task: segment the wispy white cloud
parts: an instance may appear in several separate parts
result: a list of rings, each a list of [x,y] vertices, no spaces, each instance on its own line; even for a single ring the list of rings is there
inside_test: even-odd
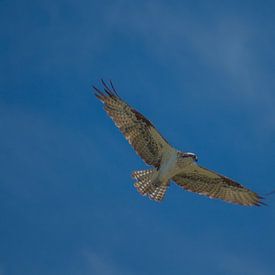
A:
[[[255,57],[256,53],[253,44],[259,35],[259,30],[255,28],[252,21],[247,22],[245,19],[229,13],[225,14],[211,13],[207,19],[196,16],[187,8],[182,7],[178,9],[169,4],[153,1],[148,1],[140,5],[128,4],[124,1],[120,1],[120,5],[117,3],[108,10],[110,15],[108,18],[113,26],[128,33],[129,36],[134,35],[140,35],[144,40],[152,54],[156,54],[164,59],[171,59],[179,65],[184,63],[185,55],[192,52],[196,54],[210,66],[214,66],[223,70],[234,77],[234,81],[238,80],[239,84],[243,85],[243,91],[249,93],[253,92],[253,82],[258,80],[254,77],[258,69],[252,66],[256,63]],[[125,28],[119,28],[122,24]]]
[[[131,274],[133,273],[127,271],[127,272],[117,265],[112,259],[108,259],[104,257],[99,254],[92,251],[88,252],[87,252],[85,256],[88,262],[88,270],[90,270],[90,274],[101,275],[116,275]]]
[[[145,45],[148,51],[158,60],[176,67],[184,72],[186,68],[186,55],[192,55],[202,63],[217,73],[218,78],[221,72],[227,82],[225,91],[218,89],[210,93],[215,96],[215,100],[220,99],[235,105],[245,106],[258,113],[259,123],[255,121],[258,133],[271,135],[275,129],[274,123],[275,111],[274,107],[275,101],[275,82],[269,73],[270,69],[261,54],[265,51],[269,51],[270,58],[275,57],[271,48],[261,49],[260,39],[265,35],[270,42],[274,37],[264,32],[264,26],[256,25],[251,17],[233,13],[225,10],[221,13],[210,12],[207,17],[199,16],[189,9],[183,6],[177,9],[170,4],[154,1],[148,1],[138,5],[124,1],[120,1],[105,11],[108,15],[105,19],[111,25],[113,29],[124,33],[130,38],[138,36]]]
[[[96,160],[91,156],[96,155],[100,159],[99,149],[90,134],[85,133],[64,125],[26,108],[15,109],[12,105],[5,104],[0,102],[1,114],[0,130],[2,134],[1,143],[2,152],[0,159],[2,163],[1,184],[15,195],[22,197],[29,197],[45,191],[46,186],[59,184],[66,184],[71,178],[69,170],[73,170],[79,167],[82,173],[92,174],[91,170],[91,166],[96,165]],[[75,178],[76,185],[79,178]],[[59,167],[65,167],[66,171]]]
[[[266,275],[272,275],[273,273],[272,271],[267,268],[264,264],[260,263],[257,257],[252,258],[252,259],[248,257],[245,255],[236,255],[236,253],[228,254],[230,253],[224,253],[222,257],[219,259],[219,263],[217,264],[217,268],[220,270],[221,274],[231,274],[240,275],[244,274],[259,275],[265,274]]]
[[[171,257],[167,256],[168,261],[174,261],[180,270],[185,270],[185,263],[187,262],[192,266],[193,263],[193,274],[200,274],[202,270],[206,270],[210,273],[217,274],[237,274],[235,275],[248,274],[257,275],[264,274],[269,275],[273,274],[273,265],[256,249],[248,249],[254,245],[248,244],[246,248],[242,247],[238,244],[238,236],[234,236],[234,233],[228,236],[224,234],[221,224],[217,229],[206,226],[202,231],[195,227],[195,223],[193,221],[194,230],[192,234],[188,234],[183,228],[175,224],[166,223],[163,227],[167,232],[170,232],[168,240],[163,240],[162,245]],[[244,239],[246,239],[244,232],[242,232]],[[236,216],[240,216],[236,210]],[[200,223],[204,224],[203,219]],[[181,254],[177,252],[181,250]],[[181,262],[183,258],[185,261]]]
[[[68,69],[76,75],[81,71],[82,75],[86,71],[90,70],[95,59],[100,54],[106,43],[111,32],[111,24],[105,24],[104,17],[104,4],[101,9],[95,10],[94,3],[87,1],[85,10],[83,6],[70,1],[63,3],[61,0],[56,2],[51,2],[35,4],[28,7],[15,6],[10,7],[7,1],[6,10],[12,10],[12,16],[17,18],[17,20],[10,21],[5,30],[6,40],[9,46],[3,48],[6,52],[5,57],[7,60],[6,70],[11,71],[12,75],[22,75],[26,74],[26,63],[28,68],[32,68],[38,73],[43,73],[44,78],[51,74],[53,70],[62,73]],[[10,82],[5,78],[1,76],[4,86],[9,86]],[[21,15],[31,12],[35,10],[34,16],[30,17]],[[28,32],[23,33],[26,28]],[[17,35],[10,35],[15,33]]]

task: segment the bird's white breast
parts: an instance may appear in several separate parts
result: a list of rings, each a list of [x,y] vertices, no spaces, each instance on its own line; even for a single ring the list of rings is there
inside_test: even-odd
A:
[[[168,150],[168,151],[164,153],[163,158],[159,171],[159,178],[164,181],[170,179],[177,171],[177,152],[174,148],[173,150]]]

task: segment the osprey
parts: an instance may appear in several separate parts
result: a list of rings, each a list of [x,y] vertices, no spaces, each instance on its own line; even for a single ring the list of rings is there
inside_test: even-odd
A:
[[[138,154],[148,165],[153,166],[151,169],[133,172],[132,176],[137,182],[133,184],[141,195],[146,196],[153,200],[158,201],[162,201],[171,181],[173,181],[186,190],[213,198],[221,199],[227,202],[248,206],[265,204],[262,201],[263,198],[256,193],[251,191],[240,184],[222,175],[202,167],[197,164],[197,156],[192,153],[179,151],[172,147],[162,135],[157,130],[150,121],[120,98],[111,81],[109,86],[102,80],[104,92],[95,87],[95,96],[103,102],[105,110]]]

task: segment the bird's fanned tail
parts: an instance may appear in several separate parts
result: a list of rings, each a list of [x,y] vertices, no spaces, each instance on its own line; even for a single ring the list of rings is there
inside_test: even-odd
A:
[[[156,169],[148,169],[150,170],[135,171],[132,173],[132,177],[138,181],[134,184],[134,185],[140,194],[144,196],[148,196],[151,200],[159,201],[163,200],[164,197],[168,187],[168,183],[163,183],[155,179],[154,176],[156,175],[157,171]]]

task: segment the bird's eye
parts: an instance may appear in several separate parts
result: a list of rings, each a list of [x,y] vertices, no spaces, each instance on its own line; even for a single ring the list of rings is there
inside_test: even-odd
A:
[[[184,153],[183,155],[182,153],[182,158],[190,157],[189,158],[191,157],[193,160],[197,162],[198,160],[197,156],[193,153]]]
[[[198,160],[197,155],[192,153],[189,153],[190,155],[194,160],[195,161],[197,162]]]

